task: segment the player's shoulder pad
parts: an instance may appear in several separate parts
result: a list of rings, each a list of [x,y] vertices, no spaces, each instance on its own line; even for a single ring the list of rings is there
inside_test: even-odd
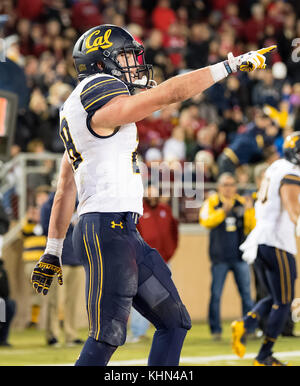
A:
[[[93,113],[97,110],[103,106],[116,96],[123,95],[130,95],[129,91],[126,85],[120,80],[112,76],[108,75],[102,75],[95,77],[86,83],[82,90],[80,94],[80,99],[83,106],[85,110],[89,113]]]

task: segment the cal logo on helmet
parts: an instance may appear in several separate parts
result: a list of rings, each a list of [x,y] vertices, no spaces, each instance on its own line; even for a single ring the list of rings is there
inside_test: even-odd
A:
[[[111,34],[112,31],[113,30],[109,29],[105,31],[104,35],[100,35],[102,31],[98,30],[97,30],[93,32],[87,37],[86,42],[86,49],[87,49],[86,53],[88,53],[99,49],[99,47],[103,49],[107,49],[113,45],[113,43],[109,41],[109,38]]]
[[[289,136],[287,137],[285,142],[284,145],[285,148],[295,148],[296,144],[296,143],[300,138],[297,134],[296,136]]]
[[[283,150],[284,158],[296,165],[300,165],[300,132],[296,131],[291,134],[287,137],[286,138],[283,145]]]

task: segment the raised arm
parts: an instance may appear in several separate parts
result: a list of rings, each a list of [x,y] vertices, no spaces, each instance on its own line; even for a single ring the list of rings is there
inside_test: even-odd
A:
[[[155,111],[159,110],[170,104],[188,99],[197,94],[202,92],[214,84],[214,81],[209,67],[197,70],[185,74],[176,76],[167,80],[156,87],[132,96],[118,96],[113,99],[95,113],[91,121],[91,126],[96,132],[98,128],[113,128],[127,123],[136,122],[148,116]]]
[[[103,129],[113,129],[118,126],[138,121],[148,116],[155,111],[163,109],[167,105],[177,102],[181,102],[201,93],[211,86],[239,69],[243,71],[252,71],[258,68],[265,68],[265,58],[264,54],[273,50],[277,46],[272,46],[265,49],[248,53],[235,58],[231,55],[228,56],[228,60],[200,69],[176,76],[165,81],[156,87],[135,95],[119,95],[115,97],[94,113],[91,122],[91,126],[94,131],[99,134],[103,134]]]

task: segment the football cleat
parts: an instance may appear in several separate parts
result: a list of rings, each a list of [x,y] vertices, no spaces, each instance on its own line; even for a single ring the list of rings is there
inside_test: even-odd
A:
[[[271,355],[262,360],[258,360],[256,357],[253,364],[255,366],[291,366],[287,363],[284,363],[280,361]]]
[[[231,323],[232,335],[232,349],[235,354],[241,358],[245,355],[246,349],[246,330],[244,327],[244,322],[242,321],[235,321]]]

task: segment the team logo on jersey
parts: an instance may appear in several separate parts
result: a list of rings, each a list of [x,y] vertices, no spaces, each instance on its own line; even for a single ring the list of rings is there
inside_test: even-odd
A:
[[[102,33],[101,32],[100,30],[97,30],[93,32],[87,37],[86,41],[86,45],[87,53],[97,50],[98,50],[100,46],[103,50],[108,48],[112,46],[114,44],[108,40],[111,34],[112,31],[113,30],[109,29],[105,31],[104,35],[97,36]]]

